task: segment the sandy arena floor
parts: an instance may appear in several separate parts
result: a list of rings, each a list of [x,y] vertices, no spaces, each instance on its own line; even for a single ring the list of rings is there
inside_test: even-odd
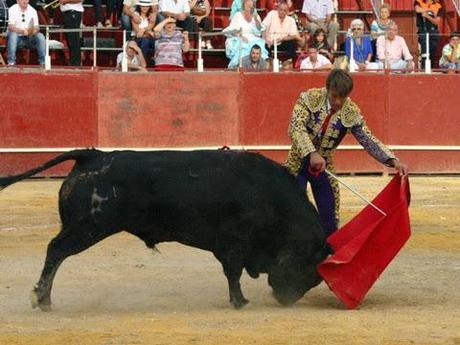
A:
[[[411,177],[412,195],[411,215],[413,236],[369,293],[359,310],[347,311],[323,283],[290,308],[280,307],[272,297],[264,275],[254,281],[245,273],[242,280],[243,290],[251,303],[241,311],[233,310],[227,302],[227,284],[219,264],[210,253],[173,243],[159,244],[159,253],[148,250],[141,241],[124,233],[113,236],[79,255],[69,258],[59,269],[53,289],[53,312],[46,313],[30,308],[29,294],[41,271],[47,244],[59,230],[57,195],[62,180],[32,180],[19,183],[0,192],[0,345],[25,344],[83,344],[328,344],[460,344],[460,177]],[[389,177],[345,177],[346,181],[371,198],[388,183]],[[362,201],[343,189],[343,220],[348,219],[363,207]]]

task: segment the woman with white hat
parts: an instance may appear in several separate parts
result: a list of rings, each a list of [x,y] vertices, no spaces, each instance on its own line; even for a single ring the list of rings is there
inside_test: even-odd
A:
[[[143,54],[145,58],[149,61],[148,57],[154,52],[155,46],[155,42],[153,29],[155,25],[156,15],[152,13],[152,0],[138,0],[136,7],[136,11],[140,18],[140,23],[138,23],[134,20],[131,21],[132,25],[133,31],[135,35],[137,43],[141,49]]]

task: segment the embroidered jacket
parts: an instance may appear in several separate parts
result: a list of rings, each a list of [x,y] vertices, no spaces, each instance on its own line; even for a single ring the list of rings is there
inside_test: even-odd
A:
[[[359,108],[350,98],[347,98],[342,108],[330,117],[330,121],[322,136],[322,127],[327,115],[327,90],[324,88],[313,88],[301,94],[294,108],[288,132],[292,142],[286,165],[293,174],[298,175],[303,159],[309,154],[316,151],[326,160],[327,169],[334,171],[333,158],[336,149],[348,132],[351,132],[360,144],[365,148],[368,153],[383,164],[387,164],[389,159],[395,158],[394,154],[374,136],[366,125]]]

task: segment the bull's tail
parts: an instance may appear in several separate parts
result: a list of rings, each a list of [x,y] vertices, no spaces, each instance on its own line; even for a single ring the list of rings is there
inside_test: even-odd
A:
[[[94,149],[85,149],[83,150],[75,150],[67,152],[45,163],[38,167],[32,169],[21,174],[10,176],[4,177],[0,177],[0,191],[9,186],[17,182],[41,172],[61,163],[65,161],[71,160],[80,161],[96,155],[102,154],[102,152],[98,150]]]

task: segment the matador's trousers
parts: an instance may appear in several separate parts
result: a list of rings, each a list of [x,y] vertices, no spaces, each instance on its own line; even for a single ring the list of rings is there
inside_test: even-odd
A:
[[[306,191],[307,189],[307,184],[310,183],[313,195],[317,208],[323,228],[324,233],[327,237],[337,230],[339,222],[339,214],[340,196],[339,187],[336,181],[330,177],[327,173],[323,172],[317,175],[311,173],[309,169],[309,156],[304,159],[304,160],[300,171],[297,178],[302,188]],[[331,171],[333,168],[329,163],[327,169]]]

